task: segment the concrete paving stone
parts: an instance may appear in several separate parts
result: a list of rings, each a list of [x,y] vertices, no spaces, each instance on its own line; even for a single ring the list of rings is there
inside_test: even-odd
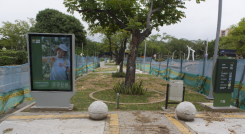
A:
[[[131,134],[129,133],[135,134],[139,133],[146,134],[146,133],[153,134],[158,134],[160,130],[158,127],[160,125],[166,125],[167,128],[170,128],[169,131],[170,134],[181,133],[164,115],[157,112],[145,111],[147,112],[140,111],[142,112],[134,111],[130,112],[126,111],[128,112],[116,112],[118,115],[119,122],[120,134]],[[143,119],[150,120],[145,122],[143,121],[142,123],[141,116],[142,118]],[[141,129],[143,130],[140,130]]]

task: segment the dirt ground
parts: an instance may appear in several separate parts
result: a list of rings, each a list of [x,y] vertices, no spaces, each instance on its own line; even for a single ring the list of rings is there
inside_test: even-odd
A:
[[[100,90],[108,89],[112,89],[114,85],[115,84],[120,81],[120,82],[125,81],[125,78],[113,78],[110,73],[105,74],[101,73],[96,73],[92,72],[88,74],[76,81],[76,91],[81,90],[93,89]],[[136,81],[137,82],[143,81],[144,88],[164,92],[166,92],[166,85],[168,82],[164,80],[151,75],[147,75],[143,74],[145,75],[140,76],[142,75],[136,76],[135,82]],[[110,70],[110,67],[109,69],[106,70]],[[113,66],[112,68],[114,68]]]

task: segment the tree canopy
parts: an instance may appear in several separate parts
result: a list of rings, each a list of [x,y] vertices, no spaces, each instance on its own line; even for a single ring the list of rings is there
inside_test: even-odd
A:
[[[75,34],[75,40],[76,46],[77,46],[81,47],[83,42],[84,47],[87,44],[86,39],[86,31],[84,30],[84,26],[82,25],[80,21],[73,16],[64,14],[56,10],[52,9],[44,9],[46,10],[39,11],[39,12],[36,16],[36,23],[30,30],[31,32],[46,33],[70,33]]]
[[[127,71],[126,75],[125,84],[127,87],[131,87],[135,81],[135,62],[137,55],[137,49],[140,44],[151,34],[152,29],[158,30],[159,26],[175,24],[185,17],[184,12],[180,10],[185,8],[184,2],[180,0],[95,0],[65,0],[64,3],[67,8],[68,6],[68,12],[72,12],[77,11],[82,14],[82,19],[90,25],[96,26],[100,26],[104,28],[108,27],[110,31],[114,32],[119,30],[118,28],[126,30],[132,32],[132,39],[129,48],[129,53],[127,61]],[[196,1],[200,3],[200,0]]]
[[[3,36],[1,40],[1,44],[5,45],[6,46],[11,46],[12,51],[14,47],[17,49],[24,49],[25,46],[26,48],[26,34],[29,30],[30,26],[28,22],[27,21],[19,20],[15,20],[15,23],[12,23],[8,21],[7,22],[3,22],[2,21],[3,25],[0,29],[0,35],[2,35]]]
[[[231,30],[228,34],[227,36],[220,38],[222,39],[219,44],[219,48],[226,49],[233,49],[237,50],[237,53],[240,54],[245,54],[245,18],[242,18],[240,22],[236,25],[232,25],[228,30]]]

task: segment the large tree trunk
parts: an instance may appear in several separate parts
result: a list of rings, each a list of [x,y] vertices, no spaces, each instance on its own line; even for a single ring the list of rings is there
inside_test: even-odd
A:
[[[131,87],[135,81],[135,70],[136,66],[135,62],[137,55],[137,47],[139,46],[138,42],[139,43],[140,32],[139,30],[135,30],[133,33],[132,38],[132,42],[131,40],[130,46],[129,48],[130,52],[127,59],[127,67],[126,71],[125,86],[127,87]]]
[[[128,56],[127,62],[127,66],[125,82],[125,86],[128,87],[132,87],[132,86],[135,81],[135,71],[136,65],[135,63],[137,55],[137,49],[140,43],[147,37],[151,34],[151,29],[147,28],[144,32],[140,33],[140,30],[137,29],[133,30],[132,41],[131,41],[129,49],[130,49],[130,52]]]

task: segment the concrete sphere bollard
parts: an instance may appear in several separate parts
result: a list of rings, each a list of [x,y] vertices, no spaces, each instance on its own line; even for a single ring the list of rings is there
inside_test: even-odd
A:
[[[194,120],[195,115],[196,113],[196,109],[194,105],[190,102],[182,102],[179,104],[178,105],[175,110],[175,117],[176,119],[180,119],[189,121],[190,120]]]
[[[108,107],[104,102],[100,101],[96,101],[94,102],[89,106],[88,110],[89,114],[92,119],[96,119],[97,120],[102,119],[106,117],[107,117],[108,109]]]

